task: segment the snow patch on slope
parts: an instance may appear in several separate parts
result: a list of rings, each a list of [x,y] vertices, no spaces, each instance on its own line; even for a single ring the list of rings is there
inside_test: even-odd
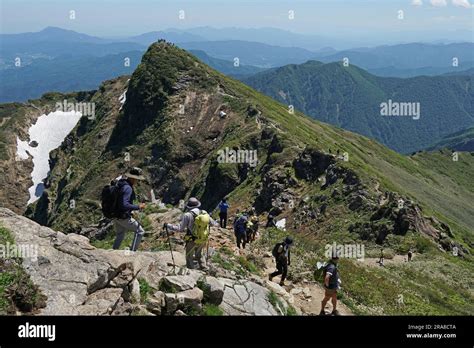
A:
[[[125,102],[126,102],[126,98],[127,88],[119,98],[119,102],[122,104],[119,110],[122,110],[122,108]]]
[[[27,141],[22,141],[17,135],[17,155],[21,160],[25,160],[29,158],[29,156],[28,152],[30,148]]]
[[[44,114],[39,117],[34,125],[31,126],[28,131],[30,141],[36,141],[39,145],[35,147],[31,147],[27,141],[22,141],[17,137],[17,154],[20,159],[28,159],[30,154],[33,161],[33,170],[31,174],[33,185],[29,189],[30,197],[28,204],[35,202],[41,195],[44,189],[43,180],[47,175],[50,169],[49,164],[49,153],[61,145],[65,138],[75,126],[81,117],[82,113],[73,111],[69,112],[56,111],[48,114]]]

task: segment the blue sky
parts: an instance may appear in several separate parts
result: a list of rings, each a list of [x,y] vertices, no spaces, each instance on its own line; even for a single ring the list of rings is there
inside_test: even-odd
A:
[[[1,33],[13,33],[40,30],[47,26],[56,26],[98,36],[127,36],[171,27],[184,29],[199,26],[228,27],[274,27],[302,33],[331,36],[367,36],[380,38],[387,35],[402,38],[407,35],[417,35],[433,39],[447,39],[456,40],[460,32],[473,31],[473,0],[280,0],[144,0],[1,0]],[[405,12],[403,21],[397,18],[399,9]],[[71,10],[75,10],[76,18],[73,20],[68,17]],[[185,10],[185,19],[179,19],[179,10]],[[290,10],[294,11],[294,19],[290,20],[288,15]]]

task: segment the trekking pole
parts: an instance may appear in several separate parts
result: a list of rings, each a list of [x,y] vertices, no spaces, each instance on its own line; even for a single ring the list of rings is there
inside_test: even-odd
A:
[[[206,261],[206,265],[207,265],[209,257],[209,251],[210,235],[210,226],[208,227],[209,229],[208,237],[207,246],[207,250]]]
[[[168,227],[169,226],[165,225],[165,229],[167,236],[168,242],[170,249],[171,256],[173,264],[173,274],[175,274],[175,264],[173,252],[171,243],[170,238],[170,236],[168,231]]]

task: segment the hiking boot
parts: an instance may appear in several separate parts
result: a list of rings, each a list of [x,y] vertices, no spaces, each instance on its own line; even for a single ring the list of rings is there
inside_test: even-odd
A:
[[[280,281],[279,285],[281,286],[285,286],[285,285],[284,281]]]
[[[335,310],[333,310],[331,314],[332,315],[336,316],[340,316],[341,314],[340,315],[339,311]]]

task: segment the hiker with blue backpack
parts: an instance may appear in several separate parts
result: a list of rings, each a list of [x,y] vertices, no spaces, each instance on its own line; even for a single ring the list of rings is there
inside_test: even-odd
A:
[[[145,204],[141,203],[137,205],[134,202],[136,198],[134,187],[139,181],[145,180],[141,168],[133,167],[124,175],[120,179],[112,181],[110,185],[106,185],[102,191],[102,210],[105,217],[112,219],[116,232],[116,238],[113,244],[113,249],[119,249],[127,231],[133,231],[135,234],[130,250],[136,251],[145,233],[144,229],[137,220],[133,218],[132,213],[138,211],[145,209]]]
[[[209,214],[204,210],[200,210],[201,203],[196,197],[190,197],[186,205],[186,211],[182,216],[180,223],[177,225],[165,224],[165,228],[170,231],[185,232],[185,237],[186,267],[189,269],[195,269],[197,265],[202,270],[208,270],[206,261],[203,255],[203,250],[208,241],[210,225],[218,226],[217,222],[211,218]]]
[[[241,214],[236,216],[236,217],[233,224],[234,232],[236,239],[238,249],[240,250],[241,246],[241,244],[244,250],[247,243],[247,232],[248,216],[245,212]]]

